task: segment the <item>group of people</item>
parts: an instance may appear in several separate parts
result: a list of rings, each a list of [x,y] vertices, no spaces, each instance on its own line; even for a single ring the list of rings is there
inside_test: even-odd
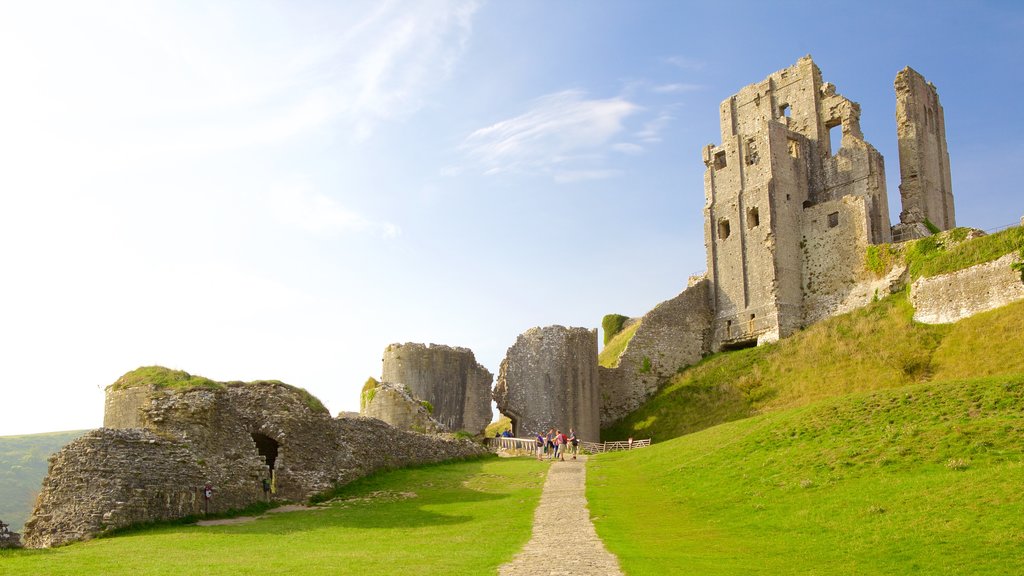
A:
[[[564,461],[566,452],[571,451],[572,459],[576,459],[579,451],[579,440],[575,434],[574,430],[570,428],[568,436],[559,430],[551,428],[546,435],[540,432],[537,433],[535,440],[537,460],[542,460],[546,458],[553,460],[558,459]]]

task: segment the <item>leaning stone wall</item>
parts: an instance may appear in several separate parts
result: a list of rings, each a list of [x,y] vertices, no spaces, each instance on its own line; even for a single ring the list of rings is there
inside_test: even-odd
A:
[[[711,294],[708,280],[701,280],[672,299],[661,303],[643,317],[640,326],[620,357],[618,366],[614,368],[599,367],[599,376],[601,396],[600,416],[601,426],[604,427],[636,410],[657,391],[658,387],[664,383],[681,368],[697,362],[708,351],[711,326],[713,315],[710,302]]]
[[[494,398],[501,413],[512,418],[515,435],[523,436],[554,428],[565,430],[572,428],[582,440],[595,441],[599,440],[600,414],[597,355],[597,331],[584,328],[568,328],[561,326],[551,326],[543,328],[533,328],[520,335],[503,360],[494,394]]]
[[[491,421],[490,391],[494,376],[477,362],[472,351],[466,348],[432,344],[407,343],[389,345],[384,352],[381,382],[404,384],[415,398],[428,401],[433,407],[432,416],[452,431],[464,430],[474,434],[480,434]]]
[[[423,433],[435,433],[449,430],[433,418],[425,407],[415,398],[408,393],[403,384],[393,384],[384,381],[371,389],[363,392],[362,408],[360,415],[370,418],[375,418],[401,430],[417,431]]]
[[[928,278],[920,278],[911,285],[910,300],[915,309],[914,321],[932,324],[951,323],[973,315],[1024,299],[1024,283],[1019,272],[1010,266],[1021,261],[1020,254],[1010,253],[992,262],[977,265],[963,270]]]

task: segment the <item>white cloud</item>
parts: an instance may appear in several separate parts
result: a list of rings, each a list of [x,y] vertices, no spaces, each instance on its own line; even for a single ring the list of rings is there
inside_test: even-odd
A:
[[[657,143],[661,141],[661,133],[675,118],[670,112],[661,112],[658,116],[644,124],[643,128],[634,135],[638,139],[642,142],[649,143]]]
[[[706,66],[706,62],[695,58],[678,55],[665,58],[665,62],[671,65],[684,70],[698,71],[702,69]]]
[[[281,223],[317,236],[325,237],[336,236],[349,233],[369,233],[385,238],[393,238],[399,235],[400,231],[399,227],[389,222],[371,220],[356,212],[347,209],[331,198],[321,193],[309,190],[308,186],[300,184],[276,189],[267,195],[267,207],[271,214]]]
[[[554,175],[554,180],[559,183],[571,183],[583,181],[600,180],[618,177],[624,173],[620,170],[610,169],[602,169],[600,170],[587,170],[557,171]]]
[[[670,83],[672,84],[658,85],[653,87],[653,91],[657,93],[668,94],[673,94],[698,91],[704,88],[702,85],[690,83]]]
[[[621,142],[613,145],[612,149],[618,152],[629,155],[638,155],[644,153],[644,148],[636,144],[627,142]]]
[[[625,119],[639,111],[639,106],[623,98],[587,99],[586,94],[577,90],[568,90],[545,96],[536,100],[527,112],[475,131],[463,142],[462,149],[482,166],[485,174],[495,174],[507,172],[544,173],[555,167],[588,159],[600,158],[612,138],[623,131]]]

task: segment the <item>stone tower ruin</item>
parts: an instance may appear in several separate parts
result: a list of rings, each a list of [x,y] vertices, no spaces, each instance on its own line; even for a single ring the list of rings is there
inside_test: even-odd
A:
[[[809,56],[726,99],[720,107],[722,145],[708,145],[703,152],[705,167],[705,237],[713,316],[710,351],[749,346],[785,337],[810,323],[840,311],[854,287],[863,280],[865,246],[893,241],[882,155],[864,139],[860,126],[860,105],[837,93],[835,86],[822,80],[821,72]],[[908,67],[896,79],[903,200],[903,224],[896,230],[903,239],[930,234],[921,230],[925,219],[942,229],[953,226],[952,198],[941,108],[934,87]],[[838,145],[833,149],[832,131],[839,131]]]

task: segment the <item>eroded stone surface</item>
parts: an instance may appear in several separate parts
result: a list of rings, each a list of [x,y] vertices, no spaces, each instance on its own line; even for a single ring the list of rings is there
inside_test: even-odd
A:
[[[477,362],[471,349],[434,344],[405,343],[389,345],[384,352],[381,382],[405,385],[415,399],[428,401],[433,409],[431,416],[451,431],[465,431],[475,434],[482,433],[491,420],[491,387],[494,375]]]
[[[512,419],[514,434],[521,437],[556,428],[567,431],[572,427],[581,439],[591,441],[599,440],[599,391],[597,365],[597,330],[550,326],[542,328],[533,328],[520,335],[503,360],[494,392],[494,398],[501,413]]]
[[[955,272],[927,278],[920,278],[911,285],[910,300],[915,309],[914,321],[932,324],[952,323],[982,312],[1024,299],[1024,282],[1019,271],[1012,269],[1012,265],[1021,261],[1020,254],[1010,253],[992,262],[981,264]]]
[[[708,349],[712,315],[708,280],[699,280],[673,299],[661,303],[640,319],[640,326],[620,356],[618,366],[614,368],[599,367],[599,376],[601,396],[600,419],[603,427],[625,416],[636,409],[652,396],[657,389],[681,368],[699,361]]]
[[[379,419],[399,429],[416,431],[423,433],[435,433],[450,430],[432,417],[429,411],[420,400],[414,398],[403,384],[394,384],[382,382],[375,387],[363,392],[362,410],[361,414],[367,417]]]
[[[25,543],[33,547],[59,545],[132,524],[242,508],[265,499],[261,480],[274,477],[277,498],[299,501],[333,486],[345,484],[380,469],[443,461],[485,453],[483,448],[467,440],[402,431],[373,418],[333,418],[305,391],[277,382],[231,383],[217,389],[199,388],[176,392],[146,386],[147,393],[118,394],[125,391],[108,390],[108,407],[113,406],[116,415],[104,421],[136,425],[129,428],[103,428],[86,434],[53,456],[35,508],[26,525]],[[204,490],[209,483],[213,496],[207,501]]]

